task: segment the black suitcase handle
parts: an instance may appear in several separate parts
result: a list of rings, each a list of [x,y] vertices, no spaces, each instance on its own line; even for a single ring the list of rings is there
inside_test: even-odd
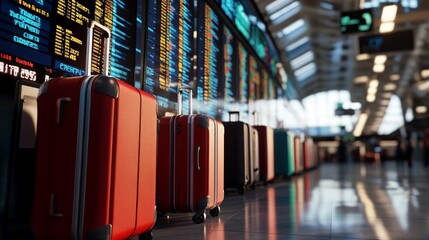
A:
[[[237,115],[237,121],[239,121],[240,117],[240,112],[238,111],[232,111],[228,112],[229,114],[229,120],[231,123],[231,116],[233,115]]]

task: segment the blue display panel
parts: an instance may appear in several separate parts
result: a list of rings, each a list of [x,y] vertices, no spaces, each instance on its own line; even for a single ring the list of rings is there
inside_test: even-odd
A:
[[[136,1],[127,1],[127,5],[121,0],[102,1],[64,0],[53,1],[49,0],[32,0],[22,1],[2,0],[0,4],[0,73],[10,75],[19,79],[25,79],[39,82],[43,82],[54,76],[73,76],[85,74],[87,37],[87,28],[90,21],[95,19],[109,27],[112,31],[111,66],[111,74],[132,83],[134,78],[135,58],[135,43],[134,39],[136,16]],[[101,66],[103,51],[102,42],[94,35],[93,62],[93,73],[101,73]]]
[[[217,118],[220,116],[223,102],[218,99],[222,99],[223,81],[221,81],[222,63],[222,41],[223,29],[219,18],[215,12],[206,3],[201,1],[199,6],[198,37],[198,73],[197,90],[198,112],[204,113],[212,117]]]
[[[269,77],[267,71],[263,70],[262,73],[262,82],[261,89],[262,87],[261,95],[261,99],[269,100]]]
[[[25,3],[12,1],[1,1],[0,4],[1,11],[0,16],[0,73],[9,75],[17,78],[22,78],[33,81],[42,82],[49,79],[53,71],[52,66],[53,55],[50,46],[53,44],[51,36],[52,5],[52,1],[44,1],[42,5],[36,1],[29,1]]]
[[[137,3],[136,1],[114,0],[94,0],[93,4],[94,8],[93,13],[93,19],[94,19],[110,29],[111,33],[110,63],[110,67],[109,71],[110,75],[133,84],[134,82],[135,61],[136,33]],[[102,37],[99,32],[94,32],[94,42],[100,41]]]
[[[238,63],[239,69],[239,78],[238,76],[239,82],[239,102],[243,103],[247,103],[248,101],[248,93],[249,73],[249,56],[248,52],[244,46],[242,45],[244,44],[239,43],[238,46],[238,53],[239,59],[238,57],[239,65]]]
[[[235,19],[234,21],[237,28],[243,35],[247,40],[249,40],[251,36],[251,23],[248,15],[244,7],[241,3],[238,3],[236,6],[236,12]]]
[[[249,100],[249,53],[240,41],[238,44],[238,70],[237,68],[238,74],[238,100],[240,111],[240,119],[245,122],[249,122],[249,104],[248,106]]]
[[[267,31],[263,20],[259,16],[256,8],[251,4],[250,0],[216,0],[225,14],[237,28],[238,30],[249,43],[260,59],[264,62],[265,66],[270,72],[271,76],[276,74],[276,65],[279,61],[279,56],[274,44]]]
[[[178,87],[187,88],[191,88],[191,82],[194,75],[193,70],[193,34],[194,30],[193,25],[193,1],[189,0],[156,0],[148,2],[147,19],[146,47],[145,60],[145,90],[156,96],[161,113],[168,111],[174,111],[177,107],[176,100]],[[187,104],[184,104],[184,113],[188,112],[186,108]]]
[[[235,0],[218,0],[219,3],[220,1],[221,7],[224,12],[231,20],[235,19],[235,17],[237,6],[236,8],[237,1]]]
[[[224,27],[223,37],[224,41],[223,46],[223,56],[224,66],[223,70],[224,74],[224,96],[225,108],[230,103],[235,102],[237,98],[237,83],[235,73],[236,63],[235,65],[236,47],[236,43],[235,39],[230,30],[226,27]]]
[[[260,98],[261,86],[261,82],[258,64],[255,58],[251,56],[249,58],[249,100],[252,101],[256,100]]]

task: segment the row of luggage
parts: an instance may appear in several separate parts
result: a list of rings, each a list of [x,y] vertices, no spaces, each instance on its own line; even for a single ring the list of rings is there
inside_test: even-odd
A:
[[[271,182],[276,175],[290,175],[297,171],[289,160],[294,153],[293,144],[298,138],[283,130],[274,130],[265,126],[254,126],[238,121],[219,122],[202,114],[178,115],[157,119],[157,103],[154,97],[119,80],[105,76],[89,76],[52,79],[40,87],[38,99],[36,179],[34,193],[32,227],[38,238],[48,239],[69,238],[79,239],[84,238],[122,239],[138,235],[149,237],[158,212],[194,212],[193,222],[198,223],[204,222],[207,209],[213,217],[219,214],[225,188],[237,188],[241,194],[247,187],[254,188],[257,184]],[[177,101],[181,102],[181,90]],[[229,115],[239,115],[236,111]],[[282,138],[286,132],[287,139]],[[192,102],[189,107],[192,112]]]
[[[32,228],[37,238],[50,239],[68,238],[79,239],[86,238],[121,239],[139,235],[148,237],[157,217],[156,207],[160,213],[173,212],[196,212],[192,220],[196,223],[204,222],[206,209],[213,216],[217,216],[220,210],[219,206],[224,198],[224,181],[229,184],[230,175],[236,179],[241,179],[229,164],[244,163],[233,157],[224,156],[224,150],[230,154],[238,153],[237,143],[224,142],[239,129],[233,126],[236,122],[226,122],[222,123],[202,114],[178,115],[157,119],[157,103],[154,97],[119,80],[106,76],[85,76],[53,79],[41,86],[37,97],[37,155],[32,220]],[[243,131],[240,139],[246,140],[246,149],[251,149],[252,160],[263,159],[257,150],[267,155],[263,163],[255,162],[247,168],[246,182],[241,183],[243,188],[260,181],[271,181],[275,175],[272,163],[273,151],[263,150],[272,148],[272,130],[263,126],[254,127],[241,123],[247,126],[248,136],[253,135],[252,139],[246,138]]]
[[[193,223],[203,223],[208,209],[213,217],[219,214],[225,188],[238,188],[241,193],[248,187],[254,188],[258,183],[266,183],[274,180],[274,130],[265,126],[252,126],[239,121],[220,122],[202,114],[183,115],[180,110],[176,116],[157,118],[157,100],[149,94],[112,77],[98,75],[92,76],[61,78],[52,79],[41,86],[37,98],[37,143],[33,155],[37,155],[33,173],[29,174],[27,183],[34,179],[34,189],[26,193],[30,200],[20,206],[32,204],[31,230],[37,239],[102,239],[151,238],[151,230],[155,223],[158,213],[177,212],[194,212]],[[182,90],[178,90],[178,105],[181,106]],[[108,59],[104,59],[104,69],[108,69]],[[189,100],[189,112],[192,113],[192,102]],[[191,91],[188,99],[192,99]]]
[[[149,238],[157,216],[157,207],[159,212],[197,212],[193,218],[195,224],[205,221],[205,210],[210,209],[213,216],[219,214],[219,206],[224,199],[223,174],[223,126],[220,122],[201,114],[184,115],[179,112],[176,116],[164,117],[158,122],[157,109],[157,102],[154,96],[128,85],[123,81],[107,76],[86,76],[54,79],[42,85],[38,95],[37,156],[32,226],[37,238],[48,239],[94,239],[124,239],[132,237]],[[106,39],[104,69],[107,75],[108,63],[108,39]],[[89,59],[91,59],[92,40],[88,40]],[[178,91],[179,107],[181,102],[182,91]],[[92,36],[91,32],[95,26],[91,25],[88,35]]]
[[[244,193],[245,189],[249,187],[254,189],[257,184],[271,182],[274,178],[274,156],[273,129],[266,126],[251,126],[245,122],[239,121],[239,112],[229,112],[229,122],[224,122],[225,132],[225,188],[237,188],[240,193]],[[231,121],[231,115],[237,115],[237,121]]]
[[[292,132],[288,130],[282,129],[275,129],[274,133],[275,151],[275,175],[278,176],[289,177],[295,174],[298,174],[311,169],[318,165],[317,146],[313,142],[312,138],[305,137],[298,135],[296,135]]]

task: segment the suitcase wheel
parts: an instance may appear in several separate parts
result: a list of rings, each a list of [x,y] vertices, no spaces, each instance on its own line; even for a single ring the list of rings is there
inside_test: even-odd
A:
[[[152,230],[150,230],[144,233],[140,234],[138,239],[141,240],[151,240],[153,239],[153,235]]]
[[[195,214],[192,219],[195,224],[199,224],[204,222],[206,218],[206,213],[204,212],[201,213],[199,212]]]
[[[210,215],[213,217],[215,217],[219,215],[220,211],[220,207],[218,206],[214,207],[214,208],[210,210]]]

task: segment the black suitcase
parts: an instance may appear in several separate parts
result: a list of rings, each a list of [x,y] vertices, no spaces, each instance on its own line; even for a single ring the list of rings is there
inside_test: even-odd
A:
[[[235,114],[239,115],[239,112],[229,112],[229,122],[223,122],[225,130],[225,168],[225,189],[236,188],[241,195],[248,186],[252,185],[253,173],[253,164],[251,164],[251,142],[250,140],[251,128],[249,124],[239,121],[231,121],[231,115]]]
[[[9,146],[7,155],[2,149],[2,157],[0,160],[0,203],[0,215],[1,219],[0,226],[0,239],[31,239],[32,237],[30,226],[30,221],[34,188],[34,169],[36,158],[35,140],[37,119],[37,104],[36,100],[40,84],[31,81],[21,80],[7,79],[7,87],[1,90],[8,91],[10,104],[2,105],[11,107],[8,109],[2,107],[1,112],[4,119],[8,118],[12,121],[3,122],[2,127],[3,136],[2,141],[2,146]],[[12,96],[14,94],[14,101]]]

